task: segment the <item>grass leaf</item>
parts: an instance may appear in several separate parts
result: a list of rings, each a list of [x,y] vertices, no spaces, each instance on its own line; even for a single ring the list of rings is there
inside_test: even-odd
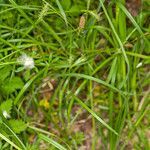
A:
[[[11,145],[18,150],[23,150],[19,147],[13,142],[5,136],[4,135],[0,133],[0,138],[1,138]]]
[[[42,134],[39,134],[39,138],[49,143],[55,147],[60,150],[67,150],[67,149],[55,141],[53,139]]]
[[[115,134],[118,135],[118,133],[113,129],[99,117],[96,113],[92,110],[83,102],[78,98],[77,97],[73,95],[73,96],[80,105],[84,108],[95,118],[102,124],[111,131]]]
[[[60,0],[56,0],[56,2],[59,8],[61,15],[62,15],[65,22],[68,27],[68,23],[67,18],[62,6],[59,1]]]

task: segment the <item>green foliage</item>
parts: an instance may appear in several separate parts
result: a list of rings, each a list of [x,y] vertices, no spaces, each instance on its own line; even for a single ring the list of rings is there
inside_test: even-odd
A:
[[[23,122],[23,121],[18,119],[18,120],[11,119],[10,121],[9,119],[9,122],[10,126],[15,133],[19,134],[21,132],[26,130],[27,126],[27,124]]]
[[[73,140],[75,140],[77,145],[82,145],[85,139],[85,136],[83,132],[78,132],[73,135]]]
[[[20,79],[22,78],[17,77],[13,77],[13,78],[5,80],[5,85],[4,83],[1,87],[3,93],[4,92],[6,94],[10,94],[14,92],[16,91],[14,90],[21,89],[22,88],[24,84],[22,80]]]
[[[7,100],[2,103],[1,102],[0,109],[2,111],[6,111],[9,115],[11,113],[12,105],[12,100],[9,99]]]
[[[14,147],[19,150],[20,150],[22,149],[17,146],[19,142],[20,146],[24,148],[25,147],[24,145],[21,141],[17,136],[16,134],[20,134],[21,132],[26,130],[27,126],[27,124],[22,121],[23,120],[17,119],[19,120],[9,119],[13,117],[11,116],[12,106],[12,100],[7,100],[3,102],[0,106],[0,129],[1,127],[0,133],[0,137],[8,143]],[[13,141],[17,141],[18,142],[17,145],[13,142]],[[9,139],[12,139],[12,141],[11,140]],[[6,146],[1,146],[4,147]]]
[[[10,75],[11,71],[11,66],[6,66],[8,67],[5,67],[1,69],[0,70],[0,84],[2,84],[6,78]]]
[[[15,91],[20,89],[22,88],[24,84],[21,78],[16,76],[10,78],[11,70],[12,70],[11,66],[6,66],[8,67],[5,67],[1,69],[0,70],[0,92],[4,94],[5,95],[11,94],[11,93],[15,92]]]
[[[149,10],[150,2],[147,0],[143,0],[141,9],[136,17],[132,16],[126,5],[126,0],[115,1],[93,0],[41,0],[43,1],[36,0],[32,1],[26,0],[22,1],[18,0],[0,0],[0,129],[0,149],[43,149],[50,145],[50,149],[82,149],[82,146],[92,150],[108,148],[112,150],[119,149],[128,149],[128,145],[133,149],[148,149],[147,133],[149,121],[149,93],[150,75],[149,70],[150,58],[149,54],[150,50],[149,17]],[[32,57],[36,66],[32,69],[24,69],[17,60],[24,53]],[[43,99],[47,103],[48,109],[44,109],[39,106]],[[89,144],[90,148],[85,147]]]
[[[71,0],[62,0],[60,1],[62,6],[65,10],[69,10],[71,6]]]
[[[15,133],[19,133],[25,130],[27,126],[26,123],[25,123],[21,120],[20,119],[16,120],[12,119],[9,119],[8,124],[9,122],[10,127]],[[4,114],[3,115],[4,111],[11,117],[9,118],[12,118],[11,115],[12,108],[13,102],[12,100],[7,100],[3,102],[0,106],[0,111],[1,111],[3,116],[1,116],[7,118],[5,119],[8,119],[7,116],[5,117]],[[1,118],[1,123],[3,121]]]

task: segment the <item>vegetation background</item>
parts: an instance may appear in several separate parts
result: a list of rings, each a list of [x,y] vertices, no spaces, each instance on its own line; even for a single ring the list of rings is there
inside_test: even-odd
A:
[[[108,149],[112,150],[119,149],[133,149],[146,150],[150,149],[150,132],[149,128],[150,120],[149,92],[150,74],[149,66],[150,62],[150,45],[149,41],[150,37],[150,0],[139,0],[110,0],[42,0],[0,0],[0,150],[14,149],[23,150],[46,150],[58,149],[62,150],[69,149],[91,150]]]

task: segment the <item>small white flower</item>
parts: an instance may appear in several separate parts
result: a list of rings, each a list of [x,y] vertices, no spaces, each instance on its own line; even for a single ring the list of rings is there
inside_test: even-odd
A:
[[[6,110],[3,111],[3,115],[6,119],[10,118],[10,116],[7,112]]]
[[[30,57],[25,54],[23,54],[23,55],[19,57],[18,62],[19,62],[23,65],[25,69],[30,69],[34,68],[34,61],[32,57]]]
[[[142,62],[141,62],[135,67],[138,68],[142,66]]]

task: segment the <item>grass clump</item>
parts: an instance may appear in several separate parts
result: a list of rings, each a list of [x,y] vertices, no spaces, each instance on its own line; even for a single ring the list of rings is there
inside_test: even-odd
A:
[[[43,149],[90,149],[94,150],[99,149],[149,149],[149,130],[148,125],[150,121],[148,117],[149,111],[150,74],[149,70],[150,56],[150,45],[149,41],[150,35],[148,7],[150,3],[145,0],[140,5],[140,9],[130,11],[126,6],[126,1],[122,0],[118,1],[95,1],[89,0],[85,1],[65,0],[30,1],[28,0],[21,1],[15,0],[1,0],[0,3],[0,129],[0,149]]]

